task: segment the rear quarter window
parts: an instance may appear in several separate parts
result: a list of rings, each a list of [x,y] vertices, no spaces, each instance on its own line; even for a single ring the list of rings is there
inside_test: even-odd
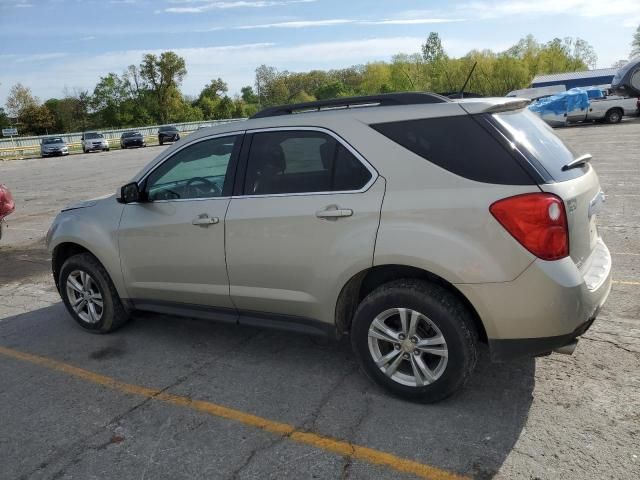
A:
[[[516,159],[487,129],[478,123],[483,119],[477,120],[469,115],[421,119],[375,124],[371,125],[376,131],[430,162],[455,174],[475,181],[496,184],[521,185],[530,185],[535,183]]]

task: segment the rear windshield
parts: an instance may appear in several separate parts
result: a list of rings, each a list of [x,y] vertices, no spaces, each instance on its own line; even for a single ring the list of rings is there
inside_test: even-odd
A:
[[[493,115],[501,131],[512,141],[517,144],[518,148],[526,155],[531,163],[546,170],[550,177],[557,181],[564,181],[579,177],[587,171],[587,167],[579,167],[562,172],[562,167],[573,160],[578,156],[554,133],[553,129],[549,126],[535,114],[527,109],[518,111],[498,113]]]
[[[103,135],[99,133],[86,133],[85,135],[85,139],[92,139],[103,138]]]

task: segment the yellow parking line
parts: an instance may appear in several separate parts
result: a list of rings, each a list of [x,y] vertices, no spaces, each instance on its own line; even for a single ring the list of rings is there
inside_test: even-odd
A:
[[[614,284],[629,285],[640,285],[640,282],[636,281],[630,281],[616,280],[612,280],[613,285]]]
[[[631,256],[640,256],[640,253],[626,252],[612,252],[610,253],[614,255]]]
[[[194,410],[214,416],[234,421],[285,437],[300,443],[310,445],[322,450],[365,462],[383,466],[403,473],[412,474],[420,478],[438,480],[459,480],[468,478],[435,467],[399,457],[392,454],[314,433],[298,430],[291,425],[274,421],[210,402],[192,399],[188,397],[176,395],[145,387],[122,382],[115,379],[48,358],[27,353],[0,346],[0,354],[67,374],[116,391],[145,397]]]

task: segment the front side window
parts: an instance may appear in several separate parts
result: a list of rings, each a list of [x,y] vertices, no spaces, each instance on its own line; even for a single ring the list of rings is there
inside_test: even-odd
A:
[[[238,135],[201,141],[183,148],[166,161],[150,174],[146,182],[146,191],[149,201],[187,199],[213,198],[222,196],[230,160]]]
[[[371,178],[371,174],[357,158],[330,135],[315,131],[275,131],[257,133],[253,135],[245,180],[244,191],[245,195],[264,195],[357,190],[363,188]]]

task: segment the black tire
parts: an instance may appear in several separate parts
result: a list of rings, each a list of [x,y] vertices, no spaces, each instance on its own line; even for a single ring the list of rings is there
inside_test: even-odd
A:
[[[405,279],[391,282],[380,286],[365,298],[358,307],[351,326],[351,340],[353,349],[362,369],[370,379],[391,393],[407,400],[425,403],[437,402],[451,395],[463,387],[473,373],[477,360],[477,335],[471,314],[455,295],[442,286],[415,279]],[[377,366],[369,348],[369,329],[374,319],[383,312],[396,308],[405,308],[417,311],[428,318],[440,331],[445,340],[448,356],[444,369],[436,380],[424,386],[404,385],[389,377]],[[413,360],[409,353],[408,360],[402,360],[398,369],[409,369]],[[430,355],[430,359],[440,359]]]
[[[613,108],[606,112],[605,118],[605,122],[609,124],[613,124],[620,123],[622,119],[623,115],[623,112],[618,108]]]
[[[159,144],[162,146],[164,142],[162,141],[164,140],[159,137]]]
[[[88,253],[81,253],[67,259],[60,270],[59,283],[60,294],[69,313],[80,326],[93,333],[108,333],[113,331],[125,324],[129,318],[128,313],[124,307],[114,286],[106,270],[94,256]],[[90,323],[83,319],[73,309],[66,286],[68,277],[75,271],[82,271],[87,273],[93,281],[92,285],[96,286],[102,298],[103,306],[100,319],[95,323]]]

